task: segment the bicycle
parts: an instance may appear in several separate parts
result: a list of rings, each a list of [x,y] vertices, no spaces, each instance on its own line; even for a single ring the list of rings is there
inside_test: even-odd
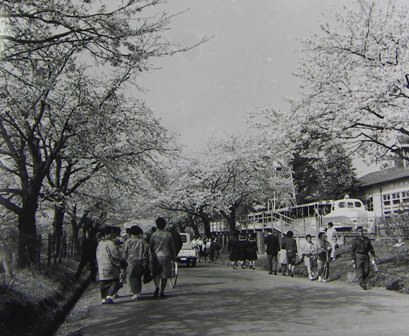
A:
[[[173,263],[172,261],[172,277],[168,279],[169,286],[172,288],[175,288],[177,282],[178,274],[178,264],[175,260]]]

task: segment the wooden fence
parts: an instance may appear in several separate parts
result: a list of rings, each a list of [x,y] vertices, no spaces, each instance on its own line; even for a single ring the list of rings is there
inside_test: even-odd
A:
[[[79,239],[78,245],[77,249],[73,238],[65,236],[61,237],[60,249],[57,253],[57,240],[55,236],[50,233],[45,241],[39,237],[39,244],[40,248],[39,250],[40,254],[39,259],[41,264],[49,266],[53,264],[61,263],[65,259],[75,259],[79,257],[79,253],[82,240],[83,239]]]

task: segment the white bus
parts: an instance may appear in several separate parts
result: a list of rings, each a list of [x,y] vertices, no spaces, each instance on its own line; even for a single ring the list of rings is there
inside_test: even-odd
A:
[[[247,217],[247,226],[251,227],[253,222],[255,226],[262,226],[263,228],[274,229],[285,233],[286,231],[291,230],[296,234],[301,235],[311,234],[315,235],[326,228],[329,222],[332,222],[337,231],[349,231],[353,230],[358,226],[362,226],[366,232],[373,232],[375,223],[375,216],[374,212],[368,211],[361,200],[357,199],[346,198],[338,200],[328,200],[320,201],[269,211],[265,211],[250,213]]]

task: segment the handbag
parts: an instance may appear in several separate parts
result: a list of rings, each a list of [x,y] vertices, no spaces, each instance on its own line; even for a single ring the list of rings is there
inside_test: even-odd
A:
[[[152,281],[153,280],[153,276],[149,268],[145,268],[144,270],[143,277],[143,283],[146,284]]]

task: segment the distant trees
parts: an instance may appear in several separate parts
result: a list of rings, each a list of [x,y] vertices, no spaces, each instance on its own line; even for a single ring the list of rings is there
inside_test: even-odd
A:
[[[296,193],[296,199],[298,204],[316,201],[326,199],[337,199],[343,197],[346,193],[353,192],[357,184],[355,175],[355,171],[353,167],[351,158],[347,156],[345,149],[339,145],[328,149],[326,152],[319,153],[315,156],[304,156],[298,152],[295,152],[293,158],[290,162],[293,169],[293,175]]]
[[[290,180],[283,179],[274,173],[274,166],[275,158],[266,153],[255,139],[231,137],[225,140],[221,140],[211,144],[206,152],[201,154],[201,159],[187,159],[182,169],[178,169],[178,174],[172,174],[170,178],[171,182],[159,198],[159,206],[168,210],[183,212],[201,219],[204,224],[206,234],[210,236],[210,219],[221,216],[227,221],[230,231],[234,231],[236,227],[237,216],[240,210],[250,210],[254,204],[266,204],[274,193],[279,196],[289,193],[292,187]]]
[[[356,186],[355,171],[353,167],[351,157],[343,145],[330,141],[330,134],[307,125],[301,123],[301,121],[295,122],[292,114],[273,109],[267,109],[252,115],[252,127],[258,129],[258,138],[261,145],[260,150],[274,155],[278,158],[288,158],[288,164],[292,172],[295,198],[298,204],[315,201],[321,199],[336,199],[348,192],[354,191]]]
[[[60,236],[63,216],[66,200],[93,176],[102,171],[114,181],[123,182],[130,188],[137,183],[128,175],[125,183],[123,177],[129,174],[135,174],[134,179],[155,171],[161,155],[173,150],[170,139],[148,108],[139,102],[133,103],[121,93],[124,86],[138,72],[149,68],[149,57],[171,54],[170,45],[159,36],[169,22],[169,16],[163,15],[142,17],[143,10],[157,5],[160,1],[140,1],[132,0],[107,6],[98,1],[0,1],[0,11],[5,30],[1,36],[2,58],[0,65],[0,146],[2,178],[0,192],[0,205],[17,215],[19,236],[19,264],[23,267],[36,263],[36,215],[40,200],[51,200],[55,204],[54,233]]]

